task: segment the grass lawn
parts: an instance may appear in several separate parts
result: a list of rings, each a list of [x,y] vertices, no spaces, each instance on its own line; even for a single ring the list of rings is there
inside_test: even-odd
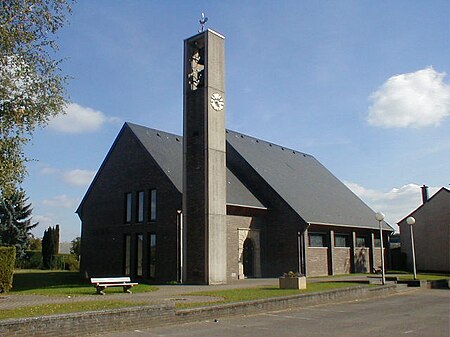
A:
[[[190,303],[177,303],[176,307],[180,309],[225,303],[246,301],[293,295],[311,292],[317,292],[353,286],[360,286],[364,284],[353,282],[316,282],[307,284],[307,289],[303,290],[289,289],[280,289],[276,287],[241,288],[237,289],[198,292],[187,294],[190,296],[203,296],[220,297],[224,300],[214,302]]]
[[[70,296],[85,295],[91,295],[96,294],[96,290],[94,286],[90,284],[87,280],[84,280],[78,272],[62,271],[32,270],[18,270],[14,272],[13,287],[9,293],[14,294],[28,294]],[[157,287],[144,284],[140,284],[132,288],[132,291],[136,293],[152,291],[157,290]],[[123,291],[121,287],[114,287],[106,289],[106,293],[122,293]]]
[[[22,307],[13,309],[5,309],[0,311],[0,320],[11,318],[20,318],[51,315],[56,314],[102,310],[143,305],[147,303],[132,303],[124,301],[110,300],[103,300],[99,301],[88,301],[82,302],[60,303],[56,303]]]

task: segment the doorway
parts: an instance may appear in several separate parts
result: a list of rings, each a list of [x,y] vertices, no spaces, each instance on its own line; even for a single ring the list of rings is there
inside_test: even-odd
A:
[[[252,240],[248,238],[244,241],[243,250],[243,268],[244,276],[247,278],[256,276],[254,274],[254,246]]]

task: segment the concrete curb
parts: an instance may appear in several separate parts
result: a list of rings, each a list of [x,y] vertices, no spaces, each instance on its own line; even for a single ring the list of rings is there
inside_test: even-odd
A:
[[[148,328],[165,325],[196,321],[206,319],[216,319],[226,316],[253,314],[264,312],[322,304],[333,302],[358,300],[390,295],[407,290],[406,285],[386,285],[376,287],[358,286],[332,290],[323,292],[302,294],[289,296],[211,306],[189,309],[176,310],[174,304],[154,305],[90,312],[68,314],[18,319],[11,319],[0,321],[0,335],[5,337],[16,336],[82,336],[124,330]]]

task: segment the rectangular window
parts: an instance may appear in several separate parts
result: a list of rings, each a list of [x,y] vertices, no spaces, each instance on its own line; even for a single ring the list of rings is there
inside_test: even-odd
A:
[[[132,217],[132,193],[126,193],[125,196],[125,212],[124,217],[125,223],[131,223]]]
[[[319,234],[311,233],[309,236],[309,247],[326,247],[325,243],[325,239],[324,234]]]
[[[131,273],[131,235],[128,235],[128,234],[124,236],[124,274],[126,275],[130,275]]]
[[[349,237],[346,235],[341,235],[337,234],[339,235],[335,235],[335,247],[349,247]]]
[[[359,247],[365,247],[369,246],[367,244],[367,237],[357,237],[357,239],[356,246]]]
[[[139,276],[143,276],[143,244],[144,236],[141,234],[139,234],[135,237],[137,238],[136,249],[137,249],[136,256],[136,275]]]
[[[137,222],[143,222],[144,220],[144,193],[143,191],[139,191],[138,193],[137,204],[137,212],[136,216],[137,218]]]
[[[149,236],[149,277],[151,278],[155,278],[156,276],[156,245],[157,243],[156,238],[156,234],[152,232]]]
[[[157,190],[155,189],[151,189],[150,192],[150,199],[149,216],[149,220],[151,221],[155,221],[156,219],[157,213],[156,215],[157,209]]]

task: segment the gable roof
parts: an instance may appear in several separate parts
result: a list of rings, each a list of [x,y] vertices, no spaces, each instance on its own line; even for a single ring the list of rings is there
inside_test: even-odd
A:
[[[423,203],[418,207],[403,218],[396,223],[399,225],[403,222],[406,221],[407,218],[414,215],[417,211],[424,207],[425,207],[438,195],[447,191],[449,199],[450,199],[450,189],[449,189],[444,186],[444,187],[441,188],[432,196],[424,203]]]
[[[245,135],[227,130],[227,141],[280,196],[308,223],[373,228],[380,228],[375,218],[375,212],[371,209],[317,160],[313,156],[280,146]],[[383,229],[392,230],[390,226],[385,223]]]
[[[300,217],[310,224],[361,227],[378,229],[378,223],[375,219],[375,212],[371,209],[311,155],[306,154],[229,130],[227,130],[227,142],[266,182]],[[172,134],[131,123],[125,123],[117,139],[125,128],[129,128],[165,173],[180,193],[182,193],[182,155],[183,149],[181,136]],[[227,168],[227,204],[266,209],[265,205]],[[115,145],[113,145],[82,201],[76,213],[78,213],[98,175]],[[393,231],[387,223],[383,222],[383,229]]]

